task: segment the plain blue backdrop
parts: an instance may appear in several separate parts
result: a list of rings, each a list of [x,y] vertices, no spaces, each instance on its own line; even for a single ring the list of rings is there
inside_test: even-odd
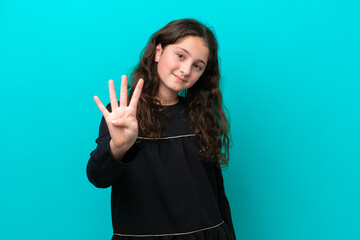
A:
[[[242,240],[360,239],[360,120],[360,44],[360,2],[356,0],[314,0],[292,1],[278,0],[228,1],[86,1],[82,0],[48,1],[0,0],[0,107],[1,112],[0,223],[0,239],[84,239],[89,240],[110,239],[112,234],[110,211],[110,189],[97,189],[88,182],[85,171],[90,152],[94,149],[101,115],[92,98],[97,94],[104,102],[108,102],[107,80],[114,79],[118,87],[121,74],[129,74],[138,61],[140,53],[151,34],[172,20],[188,17],[195,18],[214,28],[220,45],[223,98],[231,116],[232,145],[229,168],[223,172],[226,192],[230,202],[237,236]]]

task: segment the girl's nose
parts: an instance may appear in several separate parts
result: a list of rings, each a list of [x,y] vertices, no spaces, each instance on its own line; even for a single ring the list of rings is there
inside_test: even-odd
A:
[[[192,64],[188,63],[185,62],[181,64],[180,68],[180,72],[185,76],[186,76],[190,75],[191,71],[191,65]]]

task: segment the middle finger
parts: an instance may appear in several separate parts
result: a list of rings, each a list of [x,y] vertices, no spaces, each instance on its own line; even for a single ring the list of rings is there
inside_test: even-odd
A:
[[[126,75],[122,75],[121,79],[121,83],[120,98],[120,107],[126,107],[127,105],[127,79]]]

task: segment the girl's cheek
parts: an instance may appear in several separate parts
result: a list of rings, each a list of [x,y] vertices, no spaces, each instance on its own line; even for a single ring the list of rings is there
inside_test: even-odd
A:
[[[175,56],[171,58],[169,58],[169,62],[170,61],[169,63],[172,65],[176,65],[179,64],[180,60]]]
[[[173,68],[175,68],[180,65],[180,61],[179,63],[178,59],[169,59],[169,63],[168,61],[170,67]]]

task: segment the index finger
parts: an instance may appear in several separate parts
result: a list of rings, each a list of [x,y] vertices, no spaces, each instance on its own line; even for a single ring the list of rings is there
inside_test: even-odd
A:
[[[137,105],[138,104],[141,93],[143,87],[144,81],[142,78],[140,78],[136,86],[132,96],[131,99],[130,104],[129,102],[129,107],[132,107],[136,109]]]

